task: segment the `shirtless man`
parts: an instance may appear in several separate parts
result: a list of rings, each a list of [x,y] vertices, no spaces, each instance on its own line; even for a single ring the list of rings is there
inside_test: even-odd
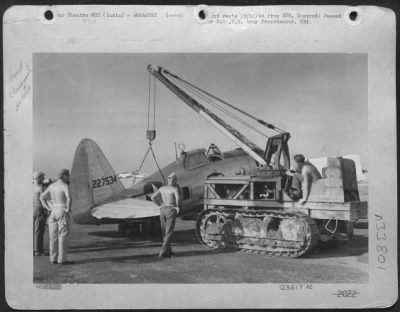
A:
[[[179,190],[177,186],[177,177],[175,173],[173,173],[168,176],[168,185],[162,187],[158,190],[151,196],[151,200],[157,204],[160,208],[160,215],[161,227],[163,239],[163,244],[159,256],[162,257],[170,257],[173,255],[170,243],[174,229],[175,225],[176,217],[179,212]]]
[[[312,183],[314,183],[322,177],[316,167],[308,161],[306,161],[304,155],[299,154],[294,156],[295,163],[294,164],[295,173],[293,174],[293,178],[292,187],[294,190],[294,194],[299,198],[299,204],[304,205],[307,201],[311,191]]]
[[[34,236],[34,256],[40,256],[44,254],[43,245],[43,240],[45,228],[45,224],[46,218],[44,209],[40,200],[40,195],[43,193],[44,189],[43,183],[45,174],[41,172],[33,172],[33,214]]]
[[[49,228],[50,256],[50,262],[53,264],[68,264],[73,263],[66,260],[69,235],[69,220],[71,209],[71,200],[68,183],[69,183],[69,169],[62,169],[59,174],[59,179],[48,187],[46,191],[40,196],[40,200],[43,206],[51,212],[48,221]],[[51,202],[49,201],[48,194],[51,198]]]

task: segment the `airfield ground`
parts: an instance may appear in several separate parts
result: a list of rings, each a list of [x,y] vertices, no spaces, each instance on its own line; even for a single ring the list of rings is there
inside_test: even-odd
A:
[[[319,248],[304,258],[278,258],[254,255],[237,252],[216,252],[198,243],[194,229],[195,221],[186,221],[178,219],[173,243],[174,257],[167,259],[161,259],[157,257],[161,243],[150,238],[121,237],[116,233],[117,225],[85,226],[71,223],[71,242],[69,256],[69,260],[74,261],[72,265],[58,265],[50,264],[48,256],[34,257],[34,283],[106,283],[114,284],[123,283],[311,283],[368,283],[368,225],[366,220],[356,225],[354,238],[346,245],[339,248]],[[45,245],[49,246],[46,238]]]

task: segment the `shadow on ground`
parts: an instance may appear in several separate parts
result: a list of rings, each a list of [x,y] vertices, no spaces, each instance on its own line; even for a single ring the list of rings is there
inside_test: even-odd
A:
[[[92,252],[98,252],[103,251],[118,250],[138,247],[142,248],[159,247],[161,246],[161,242],[141,241],[134,242],[130,241],[105,241],[101,242],[97,242],[80,245],[70,246],[68,253],[75,254],[73,253]]]
[[[112,238],[126,239],[131,241],[150,240],[157,241],[161,241],[161,238],[153,235],[144,234],[140,234],[132,235],[126,237],[122,236],[116,231],[96,231],[92,232],[88,232],[88,235],[99,237]],[[198,243],[197,237],[194,229],[188,229],[190,230],[175,231],[173,235],[173,241],[182,241],[190,243]]]
[[[158,253],[151,253],[153,254],[139,255],[135,255],[115,257],[92,258],[82,260],[74,261],[74,264],[82,264],[104,262],[109,262],[107,261],[116,262],[128,262],[143,263],[158,262],[167,260],[169,258],[159,257]],[[177,258],[195,256],[199,256],[210,255],[214,254],[227,253],[232,252],[227,250],[197,250],[195,251],[175,252],[172,258]]]
[[[98,242],[90,244],[74,246],[70,248],[70,253],[79,253],[84,251],[89,252],[93,252],[109,250],[114,250],[132,248],[142,248],[161,247],[161,240],[154,237],[144,235],[140,236],[122,238],[112,231],[106,231],[104,232],[90,232],[89,235],[105,237],[118,237],[120,240],[114,240]],[[338,243],[318,244],[315,250],[308,255],[303,257],[312,259],[319,258],[346,257],[360,256],[364,254],[368,254],[368,238],[363,236],[354,236],[348,243]],[[174,233],[172,243],[177,246],[200,244],[196,236],[195,230],[182,230]],[[177,254],[176,257],[184,256],[199,255],[210,253],[220,252],[222,251],[208,250],[204,251],[190,251]],[[368,224],[361,223],[362,227],[363,226]]]
[[[358,236],[354,236],[350,241],[346,243],[332,244],[318,244],[315,250],[309,254],[306,258],[321,258],[344,257],[349,257],[360,256],[368,253],[368,237]]]
[[[161,239],[153,236],[147,235],[124,237],[119,236],[115,231],[97,231],[87,233],[94,236],[113,238],[115,239],[108,241],[103,241],[76,245],[69,247],[69,253],[94,252],[132,248],[139,248],[161,247]],[[179,245],[186,245],[199,244],[194,230],[184,230],[175,232],[171,243]]]

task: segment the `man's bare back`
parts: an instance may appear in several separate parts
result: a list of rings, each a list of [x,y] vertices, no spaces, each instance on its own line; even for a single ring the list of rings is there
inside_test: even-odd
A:
[[[46,197],[47,197],[49,193],[54,207],[59,206],[57,207],[63,206],[66,212],[70,212],[71,210],[71,203],[69,189],[69,185],[60,180],[59,180],[54,183],[50,185],[46,191],[41,195],[40,199],[43,205],[44,206],[49,210],[51,210],[51,207],[49,207]]]

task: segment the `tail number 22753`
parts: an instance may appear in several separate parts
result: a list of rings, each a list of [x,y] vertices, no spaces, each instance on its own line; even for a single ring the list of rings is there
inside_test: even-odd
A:
[[[92,187],[93,189],[98,188],[104,186],[110,185],[116,182],[117,182],[117,178],[115,174],[114,176],[102,177],[101,178],[92,180]]]

